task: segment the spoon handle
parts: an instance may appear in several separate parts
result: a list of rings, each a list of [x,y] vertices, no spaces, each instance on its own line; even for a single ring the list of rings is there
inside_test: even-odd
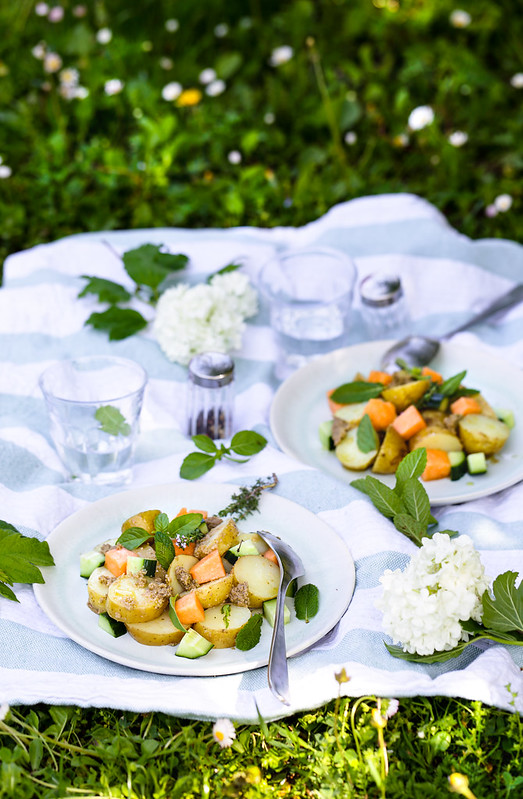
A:
[[[511,290],[497,299],[481,312],[471,318],[463,324],[442,336],[443,340],[474,325],[485,320],[500,311],[508,309],[520,303],[523,299],[523,284],[519,284]]]
[[[275,618],[268,663],[268,681],[271,692],[283,703],[289,706],[289,688],[287,658],[284,625],[284,603],[287,589],[291,580],[290,576],[282,570],[280,585],[277,597]]]

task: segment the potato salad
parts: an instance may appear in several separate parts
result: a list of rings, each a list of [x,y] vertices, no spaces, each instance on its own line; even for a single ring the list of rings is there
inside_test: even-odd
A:
[[[375,474],[393,474],[408,452],[421,448],[426,448],[427,462],[422,477],[425,481],[446,478],[456,480],[467,474],[481,474],[487,472],[488,460],[503,448],[515,423],[511,410],[494,410],[478,390],[464,386],[465,371],[446,379],[432,368],[418,369],[401,368],[391,374],[372,370],[368,377],[358,373],[352,382],[344,384],[327,392],[327,401],[333,417],[320,425],[319,435],[322,445],[333,452],[345,468],[359,472],[370,467]]]

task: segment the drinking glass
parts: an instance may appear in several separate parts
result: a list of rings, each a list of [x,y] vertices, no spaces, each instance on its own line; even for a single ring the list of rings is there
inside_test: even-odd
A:
[[[314,358],[346,345],[348,341],[353,293],[357,275],[356,267],[352,260],[342,252],[331,248],[313,247],[279,253],[262,267],[259,276],[259,288],[269,302],[271,326],[276,333],[280,353],[275,368],[276,377],[282,380]]]
[[[59,362],[47,368],[40,377],[39,384],[45,399],[50,421],[50,433],[60,458],[67,470],[70,479],[98,485],[124,483],[130,481],[132,465],[147,374],[140,365],[131,360],[110,356],[87,356]]]

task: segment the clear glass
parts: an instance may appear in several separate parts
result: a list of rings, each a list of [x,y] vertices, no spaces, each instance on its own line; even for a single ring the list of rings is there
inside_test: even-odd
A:
[[[259,277],[259,288],[269,302],[271,326],[275,331],[279,348],[279,356],[275,370],[276,377],[282,380],[314,358],[346,345],[350,326],[352,301],[357,272],[353,261],[342,252],[326,248],[309,248],[289,251],[276,256],[262,267]]]
[[[50,421],[50,431],[54,444],[71,480],[100,485],[127,483],[130,478],[147,374],[140,365],[130,360],[109,356],[88,356],[56,363],[42,373],[39,383],[45,399]]]

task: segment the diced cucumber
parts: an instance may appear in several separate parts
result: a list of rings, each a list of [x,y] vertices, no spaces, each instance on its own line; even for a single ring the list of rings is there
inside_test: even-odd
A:
[[[156,572],[157,560],[136,556],[129,556],[127,559],[127,574],[136,574],[143,571],[147,577],[154,577]]]
[[[499,420],[503,422],[511,429],[513,429],[515,425],[515,420],[513,411],[508,409],[496,409],[496,414]]]
[[[196,659],[205,655],[213,648],[213,644],[191,628],[187,632],[181,640],[176,651],[176,656],[192,659]]]
[[[265,601],[263,604],[263,614],[265,618],[273,628],[275,621],[277,598],[274,599]],[[284,603],[284,625],[290,622],[291,615],[288,606]]]
[[[261,554],[254,542],[247,539],[244,539],[238,544],[234,546],[228,551],[237,558],[242,556],[251,555],[257,555]]]
[[[487,472],[487,464],[485,454],[482,452],[467,455],[467,466],[469,474],[473,475],[482,474]]]
[[[122,622],[114,619],[106,613],[103,613],[98,615],[98,626],[103,630],[113,637],[117,638],[125,634],[127,631],[125,624]]]
[[[327,420],[320,423],[318,430],[319,439],[323,449],[330,450],[334,450],[335,448],[334,443],[332,437],[332,420]]]
[[[94,550],[84,553],[80,557],[80,574],[82,577],[89,578],[94,570],[105,563],[105,555],[98,550]]]
[[[441,402],[445,399],[444,395],[438,392],[434,392],[427,397],[423,397],[420,405],[425,409],[440,409]]]
[[[465,453],[461,451],[448,452],[448,454],[451,468],[450,475],[451,482],[457,480],[467,473],[467,465]]]

